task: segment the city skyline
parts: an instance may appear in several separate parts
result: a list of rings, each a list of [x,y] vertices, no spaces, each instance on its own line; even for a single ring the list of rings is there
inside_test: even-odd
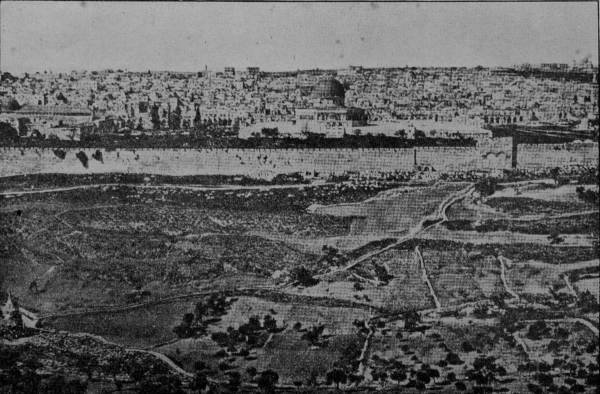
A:
[[[523,63],[570,63],[587,58],[597,65],[598,39],[597,3],[508,4],[504,3],[365,3],[289,4],[109,3],[32,3],[2,2],[0,10],[1,39],[0,44],[0,70],[15,73],[45,71],[62,72],[76,70],[126,69],[132,71],[199,71],[207,65],[212,70],[230,66],[241,68],[256,66],[268,71],[291,71],[299,69],[338,69],[353,65],[368,67],[445,67],[506,66]]]

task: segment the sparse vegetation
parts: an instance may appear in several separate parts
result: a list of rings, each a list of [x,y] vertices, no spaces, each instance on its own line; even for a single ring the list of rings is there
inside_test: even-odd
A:
[[[345,270],[355,258],[395,243],[398,235],[390,232],[351,251],[332,242],[323,242],[307,251],[314,239],[337,238],[359,231],[363,219],[313,215],[304,211],[309,205],[360,201],[388,188],[390,184],[348,184],[297,188],[194,191],[138,188],[129,186],[31,196],[3,200],[1,258],[12,263],[0,266],[0,274],[35,278],[36,287],[25,281],[19,296],[28,307],[47,308],[43,313],[78,311],[90,305],[105,306],[107,311],[45,319],[45,327],[94,333],[129,346],[149,348],[166,355],[190,374],[178,375],[149,355],[126,352],[122,348],[31,331],[0,328],[4,340],[42,336],[56,345],[42,347],[45,353],[58,351],[63,385],[101,381],[117,390],[164,392],[275,391],[284,384],[285,390],[331,391],[339,389],[409,391],[489,392],[491,388],[516,392],[531,390],[575,392],[597,380],[597,370],[587,366],[598,352],[597,340],[582,332],[588,328],[550,322],[559,319],[591,316],[599,310],[595,295],[576,287],[577,299],[565,289],[565,276],[575,285],[598,272],[584,264],[576,270],[566,272],[524,265],[531,260],[561,267],[597,258],[597,248],[563,245],[564,234],[585,233],[598,225],[593,217],[542,219],[526,223],[488,218],[477,223],[466,219],[443,224],[450,229],[523,231],[548,235],[557,245],[523,244],[481,244],[414,238]],[[39,387],[56,384],[43,377],[38,383],[21,355],[40,348],[21,346],[16,353],[0,349],[0,374],[18,357],[19,383],[26,380]],[[441,200],[467,184],[437,185],[432,200],[415,203],[420,214],[434,210]],[[542,363],[528,363],[520,339],[535,353],[551,354],[557,359],[552,374]],[[414,251],[419,246],[428,278],[443,308],[436,313]],[[508,295],[500,277],[499,255],[514,261],[505,268],[509,288],[520,294],[518,308]],[[591,207],[582,201],[571,207],[544,202],[549,212],[569,212]],[[492,198],[488,200],[514,214],[519,208]],[[525,294],[534,285],[549,289],[542,295]],[[498,190],[493,180],[477,187],[493,192]],[[567,352],[582,363],[558,358]],[[427,197],[427,186],[415,194],[407,194]],[[112,307],[139,303],[123,310]],[[75,349],[67,353],[64,339]],[[463,210],[472,200],[452,209]],[[537,208],[538,200],[522,210]],[[384,195],[393,201],[396,190]]]

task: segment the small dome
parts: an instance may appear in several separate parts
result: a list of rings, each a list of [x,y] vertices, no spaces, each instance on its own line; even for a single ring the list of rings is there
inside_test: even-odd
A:
[[[317,83],[312,92],[312,96],[317,98],[324,99],[344,99],[345,90],[342,84],[337,80],[333,78],[328,78],[322,80]]]

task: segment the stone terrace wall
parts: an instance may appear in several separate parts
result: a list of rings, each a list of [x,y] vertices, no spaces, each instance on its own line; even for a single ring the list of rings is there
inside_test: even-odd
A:
[[[599,154],[598,143],[580,143],[574,144],[519,144],[517,150],[517,167],[523,169],[528,169],[532,170],[545,168],[562,167],[583,166],[594,167],[598,167]]]

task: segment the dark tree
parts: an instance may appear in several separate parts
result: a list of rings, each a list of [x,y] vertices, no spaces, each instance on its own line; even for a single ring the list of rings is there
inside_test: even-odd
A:
[[[142,381],[147,371],[148,370],[141,365],[137,363],[130,363],[128,367],[128,373],[129,375],[134,381],[138,383]]]
[[[543,337],[547,336],[551,333],[551,329],[547,325],[545,321],[540,320],[530,325],[528,331],[526,335],[527,338],[533,340],[539,340]]]
[[[150,375],[144,378],[140,384],[140,392],[144,393],[163,394],[185,394],[185,392],[182,388],[181,380],[177,377],[169,374],[157,374],[155,375]]]
[[[93,372],[99,365],[98,361],[95,357],[88,353],[84,353],[78,355],[76,359],[76,364],[78,368],[86,373],[87,377],[91,380]]]
[[[88,168],[88,165],[89,159],[84,151],[81,151],[77,153],[76,156],[80,161],[85,168]]]
[[[20,352],[8,346],[4,346],[0,345],[0,369],[6,370],[15,365],[18,360],[19,360]]]
[[[5,141],[9,141],[14,142],[19,140],[19,134],[17,129],[16,129],[10,124],[6,122],[0,122],[0,140]]]
[[[257,380],[258,387],[260,388],[262,392],[266,394],[270,394],[275,392],[275,386],[279,379],[279,375],[275,372],[271,370],[267,370],[262,372]]]
[[[557,185],[559,184],[560,171],[561,171],[559,167],[555,167],[550,170],[550,175]]]
[[[208,384],[208,380],[206,375],[202,372],[197,372],[190,386],[191,390],[195,390],[199,393],[203,391],[207,386]]]
[[[117,375],[123,372],[126,363],[124,359],[118,356],[111,356],[102,366],[102,370],[108,375],[112,376],[114,383],[120,391],[122,385],[121,381],[117,379]]]
[[[582,292],[579,297],[577,301],[577,307],[581,308],[581,312],[588,313],[597,312],[599,305],[595,296],[591,294],[590,290],[585,290],[587,291]]]
[[[394,370],[390,375],[391,379],[392,379],[398,382],[405,380],[407,377],[407,375],[405,371],[400,369],[396,369],[398,370]]]
[[[292,270],[291,275],[291,279],[296,282],[302,286],[308,287],[316,285],[320,280],[314,278],[312,274],[308,269],[303,266],[301,266]]]
[[[177,105],[174,110],[169,114],[169,128],[172,130],[176,130],[180,129],[181,125],[181,108]]]
[[[20,109],[21,107],[21,106],[16,99],[14,99],[14,98],[10,100],[7,105],[7,110],[12,111],[16,111]]]
[[[339,368],[334,368],[334,369],[328,372],[326,376],[326,377],[328,384],[335,384],[337,389],[339,389],[339,385],[341,384],[345,384],[347,381],[347,377],[346,373],[343,369]]]
[[[158,105],[154,104],[151,109],[151,113],[150,113],[152,125],[153,125],[153,129],[156,130],[160,129],[161,121],[160,122],[159,110]]]
[[[415,329],[417,325],[420,321],[420,315],[415,311],[414,310],[407,312],[405,315],[405,329],[410,331]]]
[[[318,344],[319,339],[322,334],[324,331],[325,326],[323,325],[319,325],[321,326],[314,326],[309,329],[303,334],[301,338],[306,340],[310,342],[310,343],[314,345]]]
[[[449,352],[446,357],[446,361],[451,365],[459,365],[464,363],[456,353],[450,352]]]
[[[254,378],[255,375],[256,377],[257,372],[256,368],[252,366],[251,366],[246,369],[246,373],[252,378]]]
[[[485,196],[489,196],[493,194],[497,189],[498,187],[497,180],[493,178],[485,178],[478,181],[475,185],[475,190],[481,194],[479,195]]]
[[[544,391],[539,385],[532,383],[528,383],[527,386],[529,391],[535,394],[540,394],[544,393]]]
[[[304,383],[300,380],[297,380],[292,382],[297,389],[299,391],[303,384]]]
[[[229,378],[227,383],[227,387],[229,391],[234,393],[238,391],[240,387],[242,382],[240,373],[236,371],[231,371],[227,373],[227,374]]]
[[[53,375],[41,382],[40,388],[40,392],[48,394],[81,394],[85,393],[86,389],[86,385],[78,380],[68,380],[62,375]]]
[[[431,380],[428,371],[424,370],[426,371],[420,370],[422,371],[418,371],[416,375],[417,380],[424,383],[424,384],[428,384]]]
[[[421,139],[425,139],[426,137],[425,133],[421,130],[415,130],[414,134],[414,138],[418,140]]]
[[[475,351],[475,349],[470,342],[466,341],[464,341],[461,345],[461,350],[464,352],[471,352]]]
[[[555,231],[556,232],[551,233],[548,238],[551,242],[550,243],[554,245],[555,244],[559,244],[563,242],[564,242],[564,238],[560,236],[560,234],[559,233]]]
[[[273,128],[262,128],[261,133],[264,137],[269,138],[276,138],[279,136],[279,132],[277,127]]]
[[[277,325],[277,321],[272,317],[269,315],[265,315],[263,319],[263,328],[268,331],[268,332],[273,333],[278,331]]]

